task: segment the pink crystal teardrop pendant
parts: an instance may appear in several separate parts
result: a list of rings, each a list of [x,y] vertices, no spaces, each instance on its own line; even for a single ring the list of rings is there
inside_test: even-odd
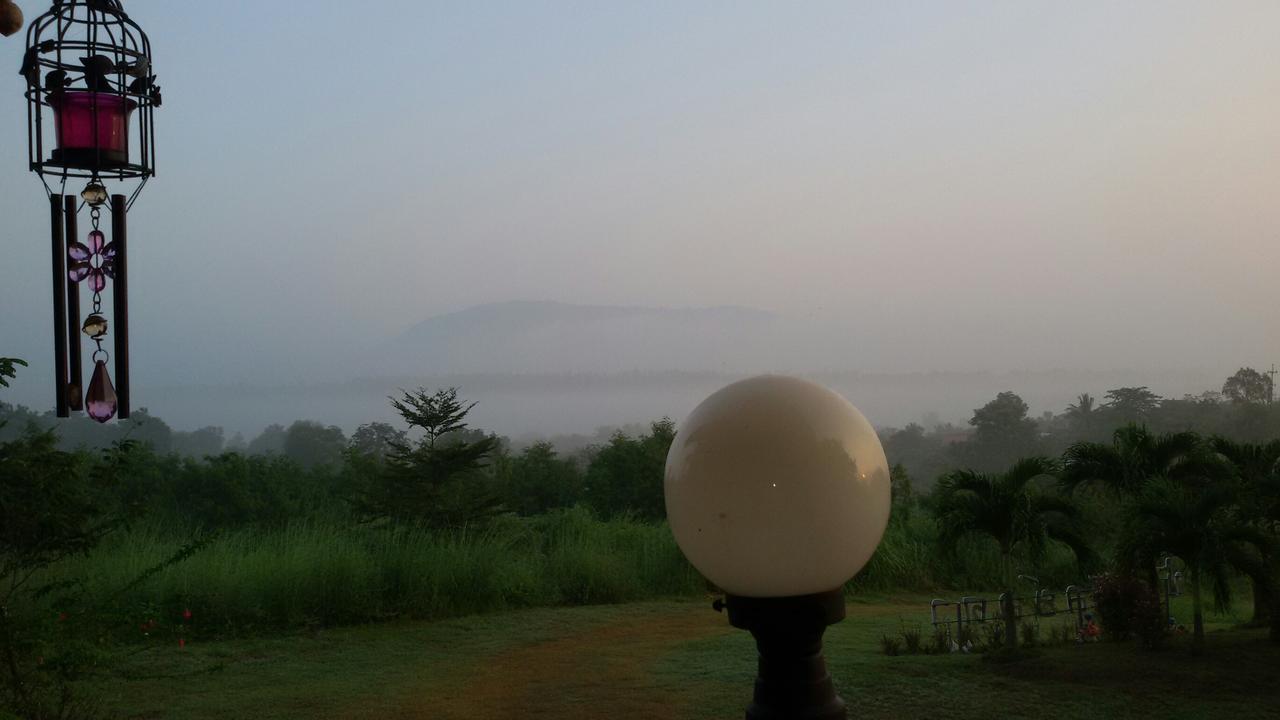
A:
[[[114,387],[108,374],[105,362],[97,360],[85,400],[85,407],[88,415],[94,420],[100,423],[104,423],[110,420],[115,415],[117,408],[117,398]]]

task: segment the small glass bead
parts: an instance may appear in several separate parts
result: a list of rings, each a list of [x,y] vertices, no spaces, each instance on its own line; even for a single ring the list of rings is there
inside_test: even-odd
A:
[[[106,318],[99,314],[93,313],[88,316],[84,321],[82,325],[82,332],[91,338],[97,339],[106,335],[108,327],[108,323]]]
[[[81,194],[82,199],[88,204],[95,207],[104,204],[107,199],[107,192],[104,186],[97,182],[91,181],[84,189]]]

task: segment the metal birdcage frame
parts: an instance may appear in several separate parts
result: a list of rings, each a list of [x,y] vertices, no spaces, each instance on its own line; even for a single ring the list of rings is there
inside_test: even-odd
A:
[[[98,422],[130,417],[127,212],[155,172],[155,136],[152,111],[161,104],[160,88],[155,84],[150,39],[125,12],[119,0],[53,0],[51,8],[30,23],[20,74],[26,79],[29,169],[39,175],[49,198],[53,297],[55,408],[58,418],[83,409]],[[92,380],[85,387],[82,348],[85,335],[97,346],[88,359],[93,363]],[[92,291],[92,311],[81,324],[80,306],[82,283]],[[78,214],[87,204],[92,228],[86,238],[78,237]],[[110,335],[101,297],[111,278]],[[131,193],[108,191],[106,183],[134,181]],[[66,194],[68,179],[89,180],[83,191]],[[110,243],[100,224],[103,212],[109,213]],[[114,361],[116,379],[113,387],[106,360]]]
[[[20,73],[27,79],[28,137],[29,169],[39,174],[51,195],[50,178],[64,186],[67,179],[140,180],[130,197],[131,205],[149,178],[155,175],[155,139],[152,110],[161,104],[161,95],[152,72],[151,44],[145,32],[126,14],[118,0],[55,0],[51,8],[28,25],[27,48]],[[50,146],[46,121],[55,114],[55,103],[74,92],[94,96],[89,100],[95,139],[93,151],[72,156]],[[126,149],[123,159],[106,154],[97,140],[101,97],[115,97],[125,107],[133,106],[131,122],[125,137]]]

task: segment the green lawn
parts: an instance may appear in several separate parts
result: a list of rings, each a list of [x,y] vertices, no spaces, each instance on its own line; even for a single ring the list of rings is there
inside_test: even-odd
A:
[[[754,672],[754,647],[749,635],[733,629],[705,603],[683,601],[521,611],[427,623],[381,624],[267,639],[197,643],[146,650],[106,678],[81,688],[121,717],[184,720],[220,718],[412,718],[449,720],[457,718],[671,718],[676,719],[741,718]],[[881,634],[896,632],[901,623],[927,625],[927,598],[850,603],[848,619],[827,631],[827,658],[853,718],[1234,718],[1280,717],[1280,647],[1267,643],[1263,631],[1234,629],[1235,617],[1211,617],[1208,656],[1195,658],[1178,645],[1157,654],[1111,643],[1043,648],[1038,657],[1011,664],[994,664],[972,655],[886,657],[878,650]],[[1175,614],[1190,619],[1190,609],[1180,605]]]

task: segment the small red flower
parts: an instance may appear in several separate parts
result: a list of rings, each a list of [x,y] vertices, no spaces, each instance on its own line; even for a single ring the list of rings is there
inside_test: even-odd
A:
[[[192,617],[192,612],[188,609],[184,609],[182,616],[185,620],[190,620]]]
[[[185,645],[185,639],[183,638],[179,638],[179,647],[184,649]]]
[[[65,621],[69,618],[66,612],[59,612],[58,619],[61,623],[61,621]]]

